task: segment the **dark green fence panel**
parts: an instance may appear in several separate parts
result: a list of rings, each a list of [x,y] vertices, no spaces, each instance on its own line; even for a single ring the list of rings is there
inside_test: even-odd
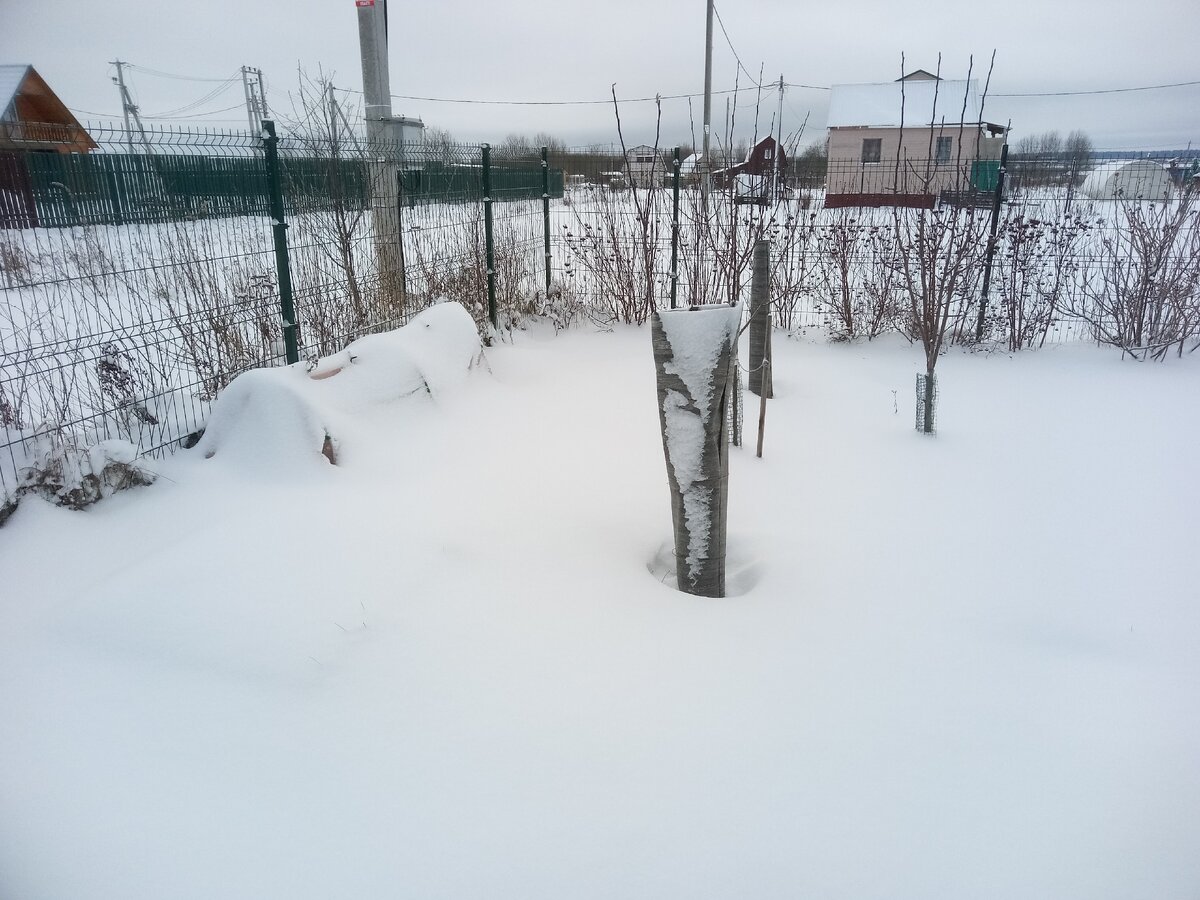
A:
[[[401,181],[405,202],[410,204],[434,202],[477,202],[483,199],[482,168],[475,165],[448,165],[440,163],[430,163],[420,168],[408,168],[401,173]],[[506,168],[493,165],[491,172],[491,188],[494,201],[541,199],[543,192],[543,173],[541,168]],[[551,169],[549,173],[549,193],[551,198],[563,197],[564,177],[561,169]]]

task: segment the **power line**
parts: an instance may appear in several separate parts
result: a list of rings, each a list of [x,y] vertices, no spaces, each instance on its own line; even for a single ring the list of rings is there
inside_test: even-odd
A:
[[[568,106],[611,105],[612,99],[546,101],[538,100],[484,100],[391,94],[391,98],[411,101],[484,105],[519,106]],[[688,99],[702,97],[704,93],[688,93],[684,94],[663,95],[629,98],[618,97],[619,103],[653,102],[665,100]],[[757,85],[714,91],[713,94],[733,94],[758,90]],[[362,91],[348,88],[337,88],[351,93],[362,94]]]
[[[738,54],[734,47],[721,18],[719,11],[714,4],[713,10],[724,37],[741,71],[745,73],[747,77],[751,79],[752,84],[756,89],[761,87],[755,76],[750,73],[742,63]]]
[[[1016,93],[995,93],[990,96],[1007,98],[1016,97],[1076,96],[1112,94],[1147,91],[1200,85],[1200,80],[1156,85],[1134,87],[1096,90]]]
[[[190,113],[183,115],[171,115],[143,116],[142,118],[150,120],[167,120],[190,119],[201,118],[218,114],[236,109],[244,109],[244,103],[239,103],[228,107],[203,113]]]
[[[222,78],[216,78],[189,76],[169,73],[135,64],[129,63],[128,67],[153,76],[170,79],[197,82],[221,82],[227,80]]]
[[[79,108],[67,107],[71,112],[88,116],[93,116],[107,119],[111,118],[115,119],[120,113],[99,112],[80,109]]]
[[[173,118],[181,114],[193,111],[228,90],[237,79],[237,75],[225,81],[220,85],[197,100],[178,108],[165,111],[157,115],[144,117],[148,118]]]

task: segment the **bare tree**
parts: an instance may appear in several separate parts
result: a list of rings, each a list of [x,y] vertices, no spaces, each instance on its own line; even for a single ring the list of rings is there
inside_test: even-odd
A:
[[[896,206],[892,213],[897,282],[908,309],[908,331],[921,343],[925,358],[925,373],[918,398],[918,424],[927,434],[934,431],[934,404],[936,396],[935,368],[949,338],[962,325],[969,324],[969,307],[981,269],[981,248],[985,245],[986,216],[973,207],[905,208]],[[906,160],[905,186],[915,175],[923,195],[931,196],[930,187],[935,175],[933,146],[938,98],[935,87],[929,141],[931,145],[922,169]],[[960,130],[964,127],[973,57],[968,68],[967,86],[958,123]],[[899,193],[901,164],[898,160],[895,190]],[[939,54],[937,74],[940,78],[941,58]],[[903,126],[903,100],[901,130]]]

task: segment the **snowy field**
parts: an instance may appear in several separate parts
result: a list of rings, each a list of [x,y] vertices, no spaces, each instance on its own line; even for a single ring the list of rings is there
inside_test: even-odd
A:
[[[276,898],[951,898],[1194,900],[1200,887],[1200,602],[1196,565],[1200,359],[1135,365],[1111,350],[1065,345],[1025,355],[951,353],[940,364],[939,436],[913,433],[913,380],[921,353],[901,341],[839,346],[780,339],[763,460],[748,446],[730,453],[730,598],[710,601],[676,593],[651,574],[672,531],[647,328],[604,333],[532,331],[487,352],[490,368],[443,390],[345,417],[335,468],[314,450],[180,454],[154,464],[161,480],[77,514],[28,499],[0,534],[0,897],[16,900]]]

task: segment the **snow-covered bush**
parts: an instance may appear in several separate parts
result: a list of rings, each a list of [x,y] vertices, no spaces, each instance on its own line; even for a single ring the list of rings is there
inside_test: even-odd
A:
[[[57,505],[77,510],[81,510],[120,490],[153,483],[154,475],[135,464],[139,454],[137,448],[126,440],[110,439],[89,447],[82,447],[72,442],[71,435],[48,423],[39,429],[32,441],[27,465],[22,469],[12,505],[24,495],[34,494]]]

